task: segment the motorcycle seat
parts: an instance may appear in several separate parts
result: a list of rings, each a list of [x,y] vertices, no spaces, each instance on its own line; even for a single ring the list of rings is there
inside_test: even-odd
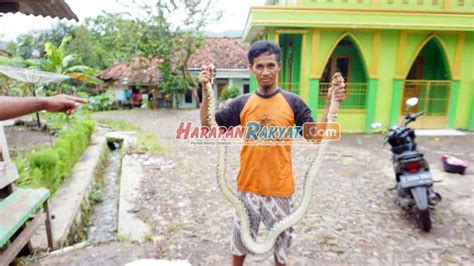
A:
[[[409,144],[403,144],[396,146],[392,147],[392,151],[393,153],[398,155],[399,156],[405,152],[410,151],[416,151],[417,145],[415,143],[411,143]]]
[[[400,162],[418,161],[419,160],[423,159],[423,155],[421,152],[415,151],[406,151],[402,153],[395,155],[395,159]]]

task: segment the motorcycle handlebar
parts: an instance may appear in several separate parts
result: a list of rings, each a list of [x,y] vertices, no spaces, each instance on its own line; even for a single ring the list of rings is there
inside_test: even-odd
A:
[[[424,114],[424,111],[421,111],[415,114],[414,113],[414,117],[418,117]]]
[[[408,114],[405,120],[404,126],[408,126],[406,125],[416,120],[416,118],[424,114],[424,111],[420,111],[420,112],[413,114]]]

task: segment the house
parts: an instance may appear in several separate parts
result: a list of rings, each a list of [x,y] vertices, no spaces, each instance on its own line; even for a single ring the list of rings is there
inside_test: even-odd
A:
[[[171,99],[165,97],[165,96],[159,89],[158,83],[159,84],[161,76],[159,69],[160,59],[149,60],[143,57],[136,57],[125,63],[119,63],[100,72],[97,77],[104,81],[105,83],[102,87],[110,91],[114,95],[117,102],[123,105],[137,106],[137,107],[141,106],[144,98],[155,98],[155,106],[160,107],[171,107]],[[149,97],[153,95],[155,97]]]
[[[213,86],[214,91],[217,96],[220,97],[224,88],[227,87],[233,87],[239,89],[241,95],[250,91],[247,53],[248,47],[242,44],[241,40],[236,38],[207,38],[204,46],[195,54],[191,57],[188,63],[188,69],[192,75],[198,75],[202,64],[214,64],[216,68],[216,77]],[[186,107],[194,107],[196,106],[195,102],[190,93],[188,93],[181,99]],[[200,85],[199,93],[199,97],[201,97],[201,87]]]
[[[278,79],[282,87],[301,96],[317,117],[321,115],[332,74],[338,71],[347,79],[347,96],[340,108],[338,120],[344,132],[372,132],[371,122],[378,121],[387,126],[400,122],[406,112],[405,99],[416,96],[421,100],[417,110],[426,112],[413,126],[420,128],[457,128],[474,130],[474,78],[473,71],[474,25],[473,0],[459,1],[413,0],[268,0],[264,6],[250,8],[243,36],[244,41],[249,43],[264,39],[278,42],[282,49],[283,67]],[[251,78],[251,91],[256,90],[256,81]]]
[[[5,50],[1,49],[0,50],[0,56],[7,57],[11,57],[12,55],[12,54]]]
[[[190,57],[188,64],[188,69],[192,76],[198,75],[202,64],[209,64],[213,63],[216,67],[216,78],[214,84],[214,90],[217,95],[220,96],[224,88],[228,86],[239,89],[240,93],[245,93],[250,91],[247,57],[247,49],[238,38],[207,38],[203,47],[195,54]],[[159,89],[160,77],[159,69],[160,59],[149,60],[142,57],[136,57],[128,62],[117,64],[100,72],[97,76],[106,82],[105,86],[108,90],[112,90],[119,101],[126,101],[125,96],[126,89],[138,96],[131,100],[132,105],[141,105],[143,97],[148,98],[153,98],[154,106],[160,108],[169,108],[172,104],[172,99]],[[178,102],[177,106],[180,108],[196,108],[196,103],[191,90],[187,90],[189,92],[178,95]],[[201,87],[198,93],[201,98]]]

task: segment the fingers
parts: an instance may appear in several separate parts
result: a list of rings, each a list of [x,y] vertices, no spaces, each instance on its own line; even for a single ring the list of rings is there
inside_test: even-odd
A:
[[[346,86],[341,86],[341,87],[337,89],[335,93],[336,93],[335,97],[336,101],[342,102],[345,98],[345,95],[346,91],[344,87]]]
[[[201,68],[201,71],[199,77],[200,81],[202,84],[206,84],[210,82],[212,77],[210,76],[212,75],[211,72],[212,69],[211,68],[212,66],[203,65]]]
[[[345,86],[345,84],[341,84],[340,86],[334,86],[329,89],[328,94],[328,100],[332,100],[334,98],[335,101],[342,102],[345,98],[346,91]]]
[[[87,100],[79,97],[68,95],[66,95],[66,99],[70,101],[72,101],[76,103],[87,103]]]
[[[70,115],[71,115],[77,111],[79,107],[80,106],[76,103],[72,102],[73,106],[67,107],[66,107],[61,111],[64,113],[69,116]]]

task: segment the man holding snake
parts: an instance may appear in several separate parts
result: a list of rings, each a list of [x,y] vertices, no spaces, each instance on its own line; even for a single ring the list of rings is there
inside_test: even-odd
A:
[[[255,76],[259,86],[256,92],[241,95],[216,112],[215,117],[218,126],[230,127],[245,126],[248,122],[255,121],[264,126],[301,126],[308,122],[314,122],[310,109],[298,95],[286,91],[278,87],[276,80],[281,68],[279,44],[267,41],[258,41],[252,45],[248,53],[249,69]],[[269,229],[278,221],[290,214],[292,203],[291,197],[294,191],[294,177],[292,171],[291,146],[269,146],[243,145],[240,157],[240,168],[237,180],[237,189],[239,197],[249,211],[251,234],[255,240],[261,221]],[[243,244],[240,233],[240,222],[238,216],[234,213],[232,225],[232,235],[231,252],[233,256],[233,265],[243,265],[246,254],[252,254]],[[290,227],[278,236],[274,249],[275,265],[285,265],[287,261],[288,250],[295,235],[294,227]],[[201,126],[208,126],[208,96],[205,87],[211,79],[209,68],[204,66],[200,74],[200,81],[203,86],[201,112]],[[342,80],[339,86],[333,86],[328,93],[325,111],[318,122],[326,122],[332,95],[341,103],[346,93]]]

